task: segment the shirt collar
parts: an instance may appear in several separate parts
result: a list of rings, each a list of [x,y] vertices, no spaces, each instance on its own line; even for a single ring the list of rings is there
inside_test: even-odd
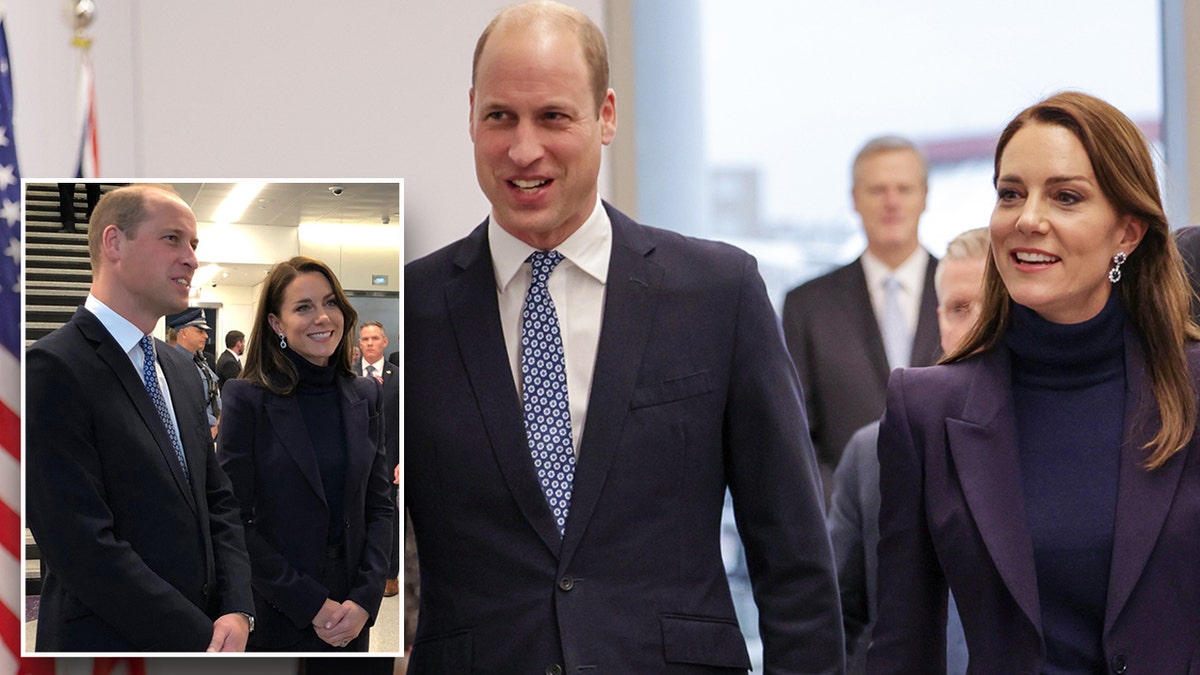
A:
[[[864,251],[861,257],[861,261],[869,288],[875,289],[882,285],[884,279],[890,275],[894,275],[899,279],[902,288],[909,292],[914,292],[923,287],[926,270],[929,258],[928,252],[922,247],[918,247],[907,259],[894,269],[890,268],[869,251]]]
[[[591,214],[577,230],[555,249],[581,270],[602,284],[606,282],[612,243],[612,227],[608,214],[597,196],[596,204]],[[507,232],[497,223],[494,212],[488,221],[488,239],[497,286],[500,292],[504,292],[535,249]]]
[[[139,342],[144,334],[136,326],[103,303],[93,295],[89,293],[83,306],[98,319],[125,353],[129,353]]]

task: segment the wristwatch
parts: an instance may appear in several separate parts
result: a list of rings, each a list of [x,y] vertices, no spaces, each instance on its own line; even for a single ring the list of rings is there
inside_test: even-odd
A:
[[[236,612],[247,619],[249,626],[249,633],[253,633],[255,629],[255,617],[249,613],[243,612]]]

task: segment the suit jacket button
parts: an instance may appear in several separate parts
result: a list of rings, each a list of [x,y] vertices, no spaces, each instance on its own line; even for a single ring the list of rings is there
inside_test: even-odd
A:
[[[351,522],[349,518],[344,519],[345,527],[347,530],[351,529]]]
[[[1118,654],[1112,657],[1110,665],[1113,672],[1119,675],[1127,672],[1127,664],[1126,657],[1122,654]]]
[[[564,671],[562,667],[558,664],[552,664],[545,669],[546,675],[562,675]]]
[[[566,591],[571,591],[575,585],[575,581],[570,577],[564,577],[559,580],[558,585],[561,590]]]

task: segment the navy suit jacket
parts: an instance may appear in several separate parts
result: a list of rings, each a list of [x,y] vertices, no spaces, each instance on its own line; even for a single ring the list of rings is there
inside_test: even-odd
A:
[[[26,354],[26,497],[28,521],[47,567],[39,614],[37,644],[38,651],[203,651],[211,641],[214,618],[234,611],[255,612],[250,593],[250,571],[242,527],[228,479],[217,464],[194,363],[167,344],[156,340],[157,357],[167,381],[191,479],[186,480],[169,438],[137,370],[100,321],[82,306],[68,323],[32,345]]]
[[[501,326],[485,222],[468,237],[407,266],[405,288],[405,496],[415,531],[421,574],[419,621],[409,673],[570,673],[743,673],[750,663],[733,607],[720,553],[720,522],[726,486],[732,494],[760,614],[767,673],[840,672],[844,660],[837,593],[798,383],[753,257],[737,249],[639,225],[606,204],[614,230],[599,348],[564,539],[560,538],[533,467]]]
[[[787,344],[803,387],[812,438],[822,469],[827,494],[831,489],[831,476],[846,445],[859,428],[879,418],[884,408],[886,388],[890,369],[876,317],[871,302],[860,258],[851,263],[801,285],[787,294],[782,315],[783,327]],[[934,364],[941,353],[936,312],[937,302],[933,282],[937,259],[929,256],[910,365],[925,366]]]
[[[887,409],[880,429],[881,503],[879,562],[879,614],[868,659],[870,673],[935,672],[944,656],[946,585],[956,596],[970,655],[970,673],[1037,673],[1043,666],[1042,628],[1031,538],[1025,524],[1009,352],[1001,347],[958,364],[894,372],[889,385]],[[1125,435],[1121,450],[1115,528],[1102,646],[1113,673],[1200,673],[1200,482],[1200,439],[1196,438],[1160,468],[1150,472],[1141,467],[1148,453],[1142,448],[1157,428],[1157,410],[1138,337],[1127,327]],[[1200,347],[1192,343],[1188,351],[1195,381],[1200,365]]]
[[[216,454],[230,478],[240,505],[252,567],[257,623],[250,644],[273,648],[294,644],[309,627],[330,592],[320,581],[329,527],[343,527],[350,598],[369,613],[368,627],[374,623],[383,594],[389,547],[393,544],[390,489],[392,472],[386,461],[381,443],[382,425],[378,383],[366,378],[337,377],[347,455],[343,523],[332,523],[316,455],[305,425],[298,400],[293,396],[281,396],[242,378],[226,383],[224,411]]]

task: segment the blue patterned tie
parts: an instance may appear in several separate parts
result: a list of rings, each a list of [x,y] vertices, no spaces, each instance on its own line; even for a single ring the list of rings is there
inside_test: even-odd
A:
[[[158,414],[165,427],[185,477],[190,481],[190,474],[181,443],[170,415],[163,395],[159,386],[155,368],[155,355],[152,338],[146,335],[139,342],[144,356],[142,371],[143,381]]]
[[[575,465],[563,345],[558,317],[547,287],[548,279],[555,268],[564,258],[561,253],[536,251],[527,259],[532,263],[530,288],[526,298],[522,318],[522,357],[521,366],[525,427],[530,450],[541,486],[555,519],[561,537],[564,532],[570,503]]]
[[[880,322],[882,336],[890,368],[908,368],[912,347],[912,337],[908,321],[900,304],[901,283],[895,275],[889,275],[884,279],[885,295],[882,320]]]

